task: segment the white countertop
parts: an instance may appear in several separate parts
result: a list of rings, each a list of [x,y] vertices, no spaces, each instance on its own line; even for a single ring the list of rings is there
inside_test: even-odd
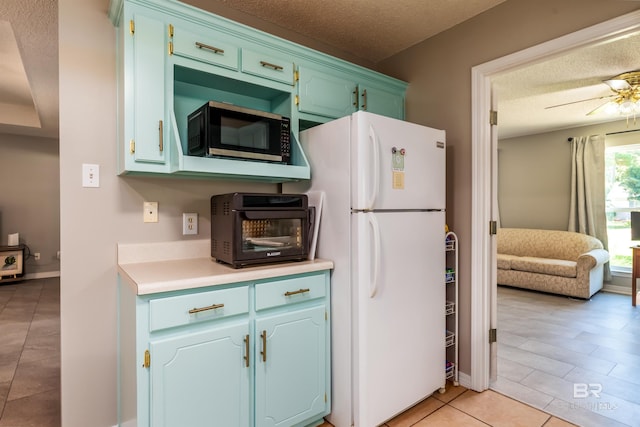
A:
[[[118,244],[118,271],[122,279],[139,295],[196,288],[264,279],[275,277],[332,269],[333,261],[318,259],[306,261],[271,264],[237,269],[218,263],[209,256],[209,240],[187,241],[143,244]]]

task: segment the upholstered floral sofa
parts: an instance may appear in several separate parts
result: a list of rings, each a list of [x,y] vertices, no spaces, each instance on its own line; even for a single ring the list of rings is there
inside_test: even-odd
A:
[[[506,285],[582,298],[589,298],[603,287],[603,277],[604,265],[610,258],[599,239],[588,235],[568,231],[512,228],[499,228],[497,235],[497,284]]]

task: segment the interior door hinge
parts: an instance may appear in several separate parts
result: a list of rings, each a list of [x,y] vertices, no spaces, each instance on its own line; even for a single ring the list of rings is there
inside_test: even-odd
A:
[[[489,343],[493,343],[497,342],[497,329],[494,328],[489,330]]]
[[[325,404],[327,401],[327,395],[325,392],[324,397]]]
[[[490,221],[489,224],[489,234],[492,235],[496,235],[497,233],[497,221]]]
[[[135,31],[135,24],[133,19],[131,20],[130,21],[130,34],[133,35],[134,35]]]
[[[494,110],[491,110],[490,113],[490,125],[497,125],[498,123],[498,112]]]
[[[131,154],[135,153],[135,142],[132,138],[130,141],[130,152]]]
[[[328,320],[328,313],[329,312],[325,311],[325,321]]]
[[[173,55],[174,50],[173,46],[173,42],[171,41],[169,41],[168,44],[168,52],[169,56]]]
[[[172,24],[169,24],[168,27],[168,34],[170,38],[173,38],[174,34],[174,28]]]
[[[296,106],[299,105],[299,96],[297,95],[295,95],[294,100]]]
[[[150,366],[150,354],[149,350],[145,350],[144,357],[144,362],[143,367],[145,368],[149,368]]]
[[[295,71],[294,72],[294,82],[298,82],[299,80],[299,71],[297,70]]]

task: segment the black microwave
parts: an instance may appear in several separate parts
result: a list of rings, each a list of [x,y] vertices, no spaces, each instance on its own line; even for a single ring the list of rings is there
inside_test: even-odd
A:
[[[290,119],[277,114],[251,109],[214,101],[210,101],[188,115],[188,141],[187,154],[192,156],[219,157],[274,162],[286,164],[290,163],[291,150],[290,135]]]

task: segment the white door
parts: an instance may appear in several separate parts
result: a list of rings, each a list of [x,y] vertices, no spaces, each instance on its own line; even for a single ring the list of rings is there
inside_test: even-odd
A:
[[[411,123],[365,112],[359,112],[352,115],[351,156],[353,174],[352,179],[352,209],[445,209],[445,132]]]
[[[445,384],[444,371],[445,357],[444,212],[412,212],[357,213],[352,215],[355,245],[353,254],[354,266],[354,321],[356,325],[354,352],[356,360],[354,364],[354,419],[356,427],[368,427],[380,424],[428,396]]]

